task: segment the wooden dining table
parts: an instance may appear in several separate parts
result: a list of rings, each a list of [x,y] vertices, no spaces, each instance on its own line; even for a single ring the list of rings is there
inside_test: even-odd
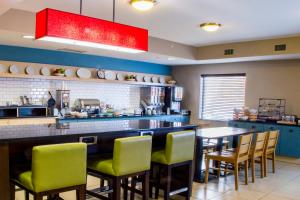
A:
[[[253,130],[241,128],[227,127],[218,127],[214,128],[207,128],[197,129],[196,134],[196,147],[195,160],[195,164],[194,181],[197,182],[204,182],[204,170],[202,168],[203,157],[204,147],[204,139],[217,139],[217,144],[216,149],[217,151],[221,151],[223,146],[223,139],[226,137],[232,137],[232,148],[236,148],[238,144],[239,138],[239,136],[246,134],[253,133]]]

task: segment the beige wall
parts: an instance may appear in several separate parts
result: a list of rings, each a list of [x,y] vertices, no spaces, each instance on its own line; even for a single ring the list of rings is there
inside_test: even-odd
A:
[[[173,75],[178,84],[185,88],[183,107],[192,111],[192,116],[191,118],[193,123],[198,123],[202,122],[198,119],[199,111],[199,98],[200,78],[201,74],[213,74],[236,73],[246,73],[247,77],[246,86],[246,92],[245,105],[252,108],[257,108],[258,104],[258,100],[260,97],[275,98],[285,98],[287,101],[286,114],[295,114],[300,116],[300,60],[287,60],[285,61],[267,61],[235,63],[188,66],[179,66],[173,67]],[[213,125],[224,125],[224,123],[214,122],[209,122]]]

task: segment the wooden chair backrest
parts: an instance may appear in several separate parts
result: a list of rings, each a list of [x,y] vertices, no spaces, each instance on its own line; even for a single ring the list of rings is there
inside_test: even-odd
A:
[[[242,161],[248,159],[249,153],[250,153],[251,145],[253,134],[249,134],[245,135],[242,135],[239,142],[238,147],[236,153],[237,151],[237,159],[238,161]]]
[[[276,131],[271,131],[268,133],[267,142],[265,150],[265,153],[268,153],[266,152],[270,153],[275,151],[276,149],[277,144],[279,136],[279,130],[274,130]]]
[[[254,152],[253,150],[254,155],[256,153],[263,153],[266,147],[267,143],[268,136],[268,132],[260,132],[262,133],[257,133],[255,142],[254,147]]]

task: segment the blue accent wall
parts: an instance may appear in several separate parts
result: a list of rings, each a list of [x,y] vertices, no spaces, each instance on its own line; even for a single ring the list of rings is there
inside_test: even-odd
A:
[[[83,54],[58,51],[41,49],[14,46],[0,45],[0,60],[10,61],[25,62],[60,65],[65,66],[84,67],[97,68],[114,70],[135,72],[156,74],[165,75],[171,75],[171,67],[166,65],[157,64],[130,60],[99,56]]]

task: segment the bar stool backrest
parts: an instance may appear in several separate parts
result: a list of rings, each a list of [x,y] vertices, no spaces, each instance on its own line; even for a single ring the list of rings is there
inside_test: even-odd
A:
[[[252,139],[253,135],[254,134],[248,134],[246,135],[242,135],[239,142],[237,149],[237,160],[240,161],[247,160],[250,152]]]
[[[254,147],[253,154],[263,154],[264,151],[266,147],[267,143],[268,132],[260,132],[262,133],[257,133],[255,142]]]
[[[193,160],[194,155],[195,143],[195,131],[180,131],[182,132],[178,132],[168,133],[167,138],[165,151],[167,163],[170,164],[178,163],[186,161]]]
[[[117,176],[127,175],[148,170],[150,170],[151,160],[152,138],[151,136],[139,136],[135,137],[129,137],[125,138],[115,139],[114,145],[113,162],[112,166]]]
[[[34,147],[32,151],[32,181],[34,192],[42,192],[57,189],[74,186],[86,184],[86,172],[87,150],[87,145],[84,143],[67,143],[65,144],[48,145],[38,146]]]
[[[277,144],[279,136],[279,131],[277,130],[273,131],[270,131],[267,138],[267,144],[265,149],[265,153],[271,153],[275,151],[276,149]]]

